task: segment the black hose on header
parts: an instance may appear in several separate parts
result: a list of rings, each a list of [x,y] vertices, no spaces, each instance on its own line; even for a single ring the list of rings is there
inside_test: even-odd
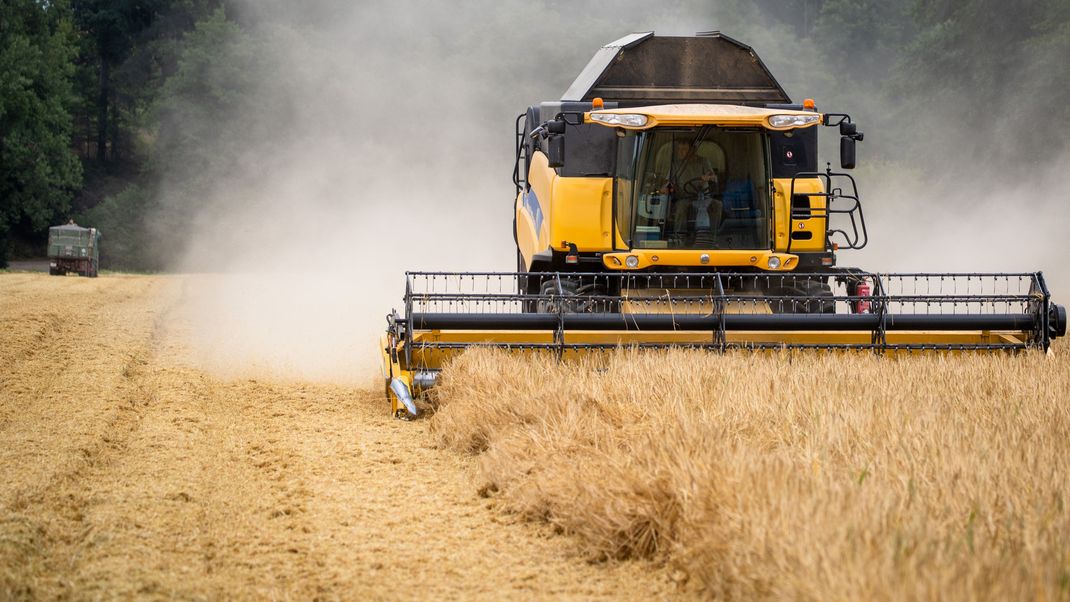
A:
[[[496,314],[413,313],[410,327],[419,330],[555,330],[560,324],[566,330],[655,331],[710,331],[722,328],[726,330],[783,331],[817,330],[840,331],[856,331],[873,330],[881,327],[881,316],[874,314],[699,314],[643,314],[583,313],[559,315],[555,313]],[[883,329],[891,331],[916,330],[944,331],[965,330],[989,330],[1030,331],[1036,328],[1036,318],[1030,314],[889,314],[884,316]],[[1055,337],[1065,334],[1066,311],[1060,306],[1052,306],[1062,310],[1061,319],[1051,321],[1051,329],[1058,323],[1062,330]]]

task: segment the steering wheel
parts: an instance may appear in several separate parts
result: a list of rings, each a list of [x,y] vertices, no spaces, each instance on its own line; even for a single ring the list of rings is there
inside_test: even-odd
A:
[[[684,193],[690,196],[697,196],[700,192],[704,192],[707,188],[709,183],[706,179],[705,181],[702,176],[698,176],[691,179],[682,185],[682,189]]]

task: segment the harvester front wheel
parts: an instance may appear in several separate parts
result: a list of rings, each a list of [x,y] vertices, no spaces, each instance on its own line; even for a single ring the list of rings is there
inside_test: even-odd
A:
[[[606,299],[607,291],[599,285],[589,283],[585,284],[575,279],[565,278],[558,279],[554,278],[543,281],[540,288],[540,296],[544,297],[537,302],[537,313],[605,313],[613,313],[619,311],[618,304]]]
[[[786,297],[788,298],[772,299],[768,302],[773,313],[784,314],[828,314],[835,313],[835,303],[831,288],[827,282],[815,279],[794,282],[790,285],[771,289],[766,293],[771,297]]]

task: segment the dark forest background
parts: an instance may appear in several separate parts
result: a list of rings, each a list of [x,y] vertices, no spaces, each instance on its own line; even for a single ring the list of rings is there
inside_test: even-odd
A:
[[[0,268],[11,258],[42,256],[48,227],[70,219],[102,229],[105,268],[151,270],[164,268],[215,184],[250,160],[241,147],[278,148],[301,136],[300,106],[276,87],[304,85],[278,66],[293,64],[283,54],[336,20],[331,2],[311,3],[299,10],[265,1],[258,7],[219,0],[2,0],[0,7]],[[1070,3],[1065,0],[779,0],[703,2],[680,1],[676,7],[698,16],[691,31],[718,29],[753,46],[796,100],[813,95],[826,109],[852,112],[868,134],[863,156],[870,164],[937,179],[949,156],[979,175],[1065,161],[1070,130]],[[536,26],[545,28],[508,52],[499,81],[521,81],[499,119],[503,154],[511,151],[510,118],[547,89],[560,93],[599,46],[646,23],[617,14],[592,23],[578,22],[569,2],[523,2],[524,15],[558,15]],[[439,56],[483,47],[484,41],[463,38],[454,27],[434,46]],[[506,5],[489,23],[507,41],[518,24]],[[367,14],[368,33],[378,26],[375,14]],[[508,167],[499,176],[508,189]]]

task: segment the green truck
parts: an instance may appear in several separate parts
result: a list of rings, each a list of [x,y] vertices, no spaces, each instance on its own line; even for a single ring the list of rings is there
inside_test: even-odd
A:
[[[83,276],[94,277],[98,275],[100,232],[95,228],[88,228],[80,227],[72,220],[67,224],[49,228],[48,253],[50,264],[49,274],[54,275],[65,275],[73,272]]]

